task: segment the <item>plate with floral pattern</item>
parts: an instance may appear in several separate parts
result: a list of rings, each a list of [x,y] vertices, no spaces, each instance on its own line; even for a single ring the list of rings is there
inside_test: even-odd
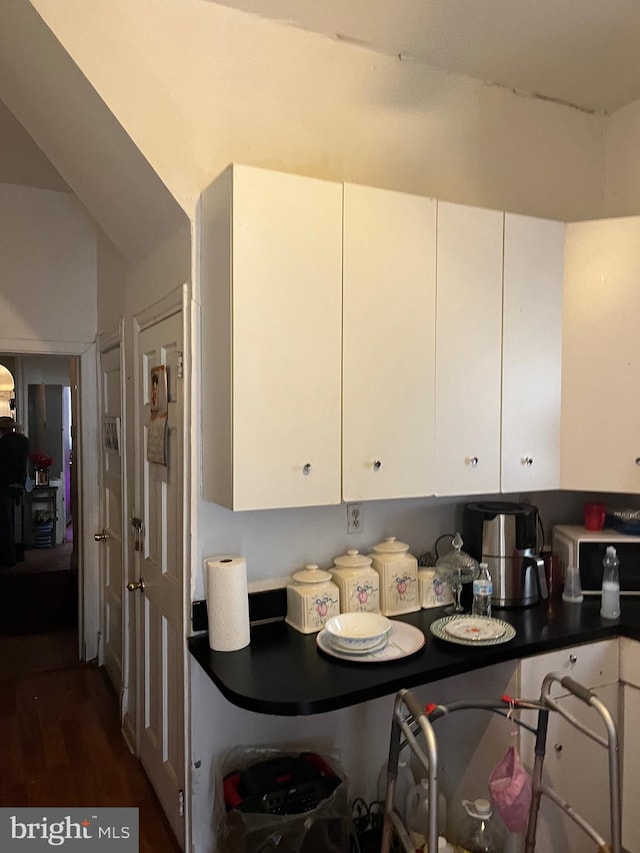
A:
[[[387,640],[379,646],[364,653],[355,655],[335,647],[330,641],[328,633],[324,628],[317,636],[317,646],[323,652],[333,657],[360,663],[378,663],[390,661],[410,656],[418,651],[424,646],[426,638],[420,629],[409,624],[398,621],[392,621],[392,627]]]
[[[516,634],[515,628],[507,622],[492,617],[476,616],[465,614],[454,614],[437,620],[430,625],[431,632],[435,637],[450,642],[465,645],[483,646],[499,644],[508,642],[514,638]]]

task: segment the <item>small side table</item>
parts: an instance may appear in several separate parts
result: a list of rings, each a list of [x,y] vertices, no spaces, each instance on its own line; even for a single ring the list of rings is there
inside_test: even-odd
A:
[[[27,547],[45,547],[54,548],[56,543],[57,486],[37,486],[29,493],[25,493],[25,520],[24,529],[26,540]],[[42,536],[42,526],[39,534],[36,513],[44,513],[48,518],[47,527]]]

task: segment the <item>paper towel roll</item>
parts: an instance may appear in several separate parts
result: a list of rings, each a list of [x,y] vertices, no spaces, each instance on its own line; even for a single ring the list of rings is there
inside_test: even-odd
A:
[[[206,592],[210,649],[218,651],[236,651],[250,644],[250,636],[247,575],[246,559],[236,556],[224,556],[206,560],[205,567]]]

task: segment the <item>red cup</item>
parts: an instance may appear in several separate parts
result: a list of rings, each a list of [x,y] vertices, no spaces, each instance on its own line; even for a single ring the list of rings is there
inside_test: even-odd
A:
[[[605,521],[605,515],[606,511],[605,504],[593,502],[585,502],[583,507],[584,515],[584,525],[586,529],[595,531],[603,529]]]

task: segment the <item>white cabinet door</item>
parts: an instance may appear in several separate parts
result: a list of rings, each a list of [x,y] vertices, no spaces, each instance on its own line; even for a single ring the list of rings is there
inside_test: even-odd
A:
[[[565,278],[564,285],[561,451],[561,485],[562,489],[634,493],[640,491],[640,408],[636,391],[640,386],[640,339],[638,335],[638,317],[640,313],[640,290],[638,286],[638,246],[640,242],[640,217],[632,217],[570,224],[566,226]]]
[[[640,787],[640,754],[636,747],[640,717],[640,652],[640,643],[628,638],[620,638],[620,678],[623,683],[624,711],[624,721],[622,762],[623,766],[622,829],[623,846],[633,853],[640,853],[640,822],[637,815],[637,793]]]
[[[436,202],[432,199],[349,184],[344,186],[343,279],[343,500],[348,501],[431,495],[435,489],[433,468],[435,340],[435,248]]]
[[[506,492],[558,489],[560,485],[560,411],[562,340],[562,297],[564,250],[564,223],[507,213],[505,217],[504,254],[501,491]]]
[[[640,787],[640,756],[637,748],[638,726],[640,719],[640,689],[629,685],[624,685],[624,730],[623,743],[626,747],[623,753],[622,817],[622,840],[624,848],[632,853],[640,853],[640,822],[637,811],[638,807],[638,791]]]
[[[203,309],[203,477],[205,498],[238,510],[330,504],[340,502],[341,407],[342,194],[342,185],[243,166],[232,166],[204,192],[202,209]]]
[[[503,212],[442,202],[438,202],[436,348],[436,494],[463,495],[496,492],[500,491],[500,423],[502,308]]]
[[[578,731],[556,712],[550,712],[544,766],[544,780],[553,788],[606,839],[611,839],[608,758],[607,750]],[[586,834],[575,825],[573,821],[547,798],[543,797],[538,818],[535,853],[582,853],[595,848]],[[558,701],[581,722],[605,738],[606,730],[599,715],[572,694]],[[596,688],[594,692],[614,716],[618,716],[619,685],[615,683]],[[521,750],[525,767],[532,769],[534,738],[524,731],[521,737]]]
[[[580,813],[606,838],[610,838],[608,751],[574,728],[557,713],[552,711],[549,718],[542,778]],[[523,659],[520,664],[520,695],[527,698],[539,698],[543,677],[550,671],[565,674],[594,691],[607,707],[617,722],[620,718],[618,672],[618,641],[614,639],[584,645]],[[537,827],[536,853],[581,853],[590,848],[589,839],[566,815],[543,796]],[[600,715],[572,694],[568,694],[556,683],[551,692],[578,720],[604,737],[606,733]],[[520,749],[523,762],[529,771],[533,768],[535,736],[520,728]],[[537,725],[537,712],[522,712],[521,720]]]

